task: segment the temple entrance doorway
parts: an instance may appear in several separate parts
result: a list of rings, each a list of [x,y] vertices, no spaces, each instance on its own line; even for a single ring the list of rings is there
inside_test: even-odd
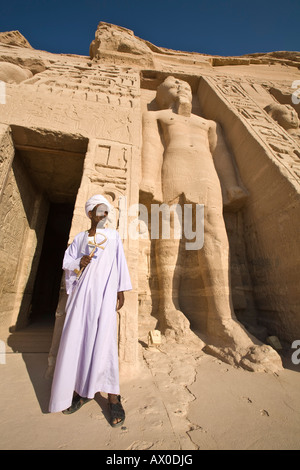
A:
[[[73,213],[74,205],[69,203],[50,203],[48,215],[41,253],[33,290],[29,322],[49,323],[53,323],[55,318],[55,313],[59,297],[59,293],[63,275],[62,264],[64,253],[67,246]]]
[[[62,263],[64,252],[67,247],[77,193],[81,183],[85,154],[87,150],[88,139],[81,136],[38,129],[29,129],[18,126],[12,126],[12,137],[14,148],[14,157],[6,180],[6,184],[0,204],[0,209],[4,223],[1,228],[3,244],[1,272],[5,269],[6,297],[6,310],[2,312],[6,324],[13,333],[33,325],[54,325],[56,308],[62,279]]]

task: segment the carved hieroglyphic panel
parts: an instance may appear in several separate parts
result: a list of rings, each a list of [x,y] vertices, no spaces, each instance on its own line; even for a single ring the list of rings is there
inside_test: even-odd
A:
[[[85,136],[107,139],[114,141],[139,144],[140,137],[138,124],[140,104],[139,74],[128,67],[104,66],[94,64],[90,67],[76,66],[71,64],[55,65],[18,85],[7,85],[7,104],[1,106],[0,115],[1,122],[29,127],[38,127],[58,130],[64,132],[80,133]]]
[[[88,150],[85,159],[85,164],[83,177],[77,199],[75,214],[76,216],[73,222],[71,239],[79,230],[85,229],[86,223],[84,212],[84,207],[86,200],[94,194],[103,194],[111,203],[115,210],[109,215],[110,225],[113,228],[119,228],[119,212],[122,208],[125,197],[128,205],[138,201],[138,193],[134,187],[131,176],[132,172],[132,166],[136,166],[136,153],[132,145],[101,139],[91,139],[89,143]]]
[[[131,146],[114,142],[104,142],[98,143],[95,149],[94,160],[94,171],[90,178],[91,182],[96,183],[102,187],[107,191],[112,190],[117,193],[125,195],[129,183],[128,164],[131,159]]]
[[[109,104],[114,104],[118,106],[135,107],[135,103],[139,96],[139,79],[138,74],[131,69],[127,67],[106,66],[94,64],[89,67],[81,64],[75,65],[57,63],[45,71],[22,83],[22,87],[26,87],[30,85],[38,91],[46,92],[50,94],[67,98],[72,100],[91,101],[96,103]]]
[[[11,137],[9,131],[9,127],[4,125],[0,125],[0,200],[1,202],[2,195],[6,182],[13,158],[14,158],[14,148]]]
[[[205,77],[205,80],[226,100],[233,111],[237,113],[242,120],[252,128],[261,143],[273,157],[276,162],[284,169],[289,179],[293,180],[300,190],[300,150],[296,143],[283,128],[276,124],[272,118],[254,102],[250,96],[244,91],[237,80],[231,78],[217,76],[219,77]]]

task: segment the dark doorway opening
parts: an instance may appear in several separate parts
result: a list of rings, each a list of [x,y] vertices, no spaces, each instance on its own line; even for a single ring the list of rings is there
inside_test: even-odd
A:
[[[88,143],[88,139],[80,135],[64,133],[45,129],[31,129],[18,126],[12,126],[12,134],[15,152],[11,174],[11,189],[7,186],[8,197],[13,198],[12,209],[20,235],[17,239],[18,243],[17,247],[16,261],[12,268],[16,274],[13,280],[15,288],[10,300],[13,306],[11,332],[19,331],[30,326],[38,327],[40,323],[54,325],[56,308],[58,303],[62,278],[62,262],[64,253],[67,248],[73,215],[74,207],[83,174],[83,166]],[[7,223],[7,237],[12,232]]]
[[[74,206],[73,204],[59,204],[51,203],[50,205],[41,254],[36,276],[33,292],[30,318],[30,322],[54,322],[55,318],[55,313],[58,301],[63,272],[62,265],[64,253],[67,246],[72,219]]]

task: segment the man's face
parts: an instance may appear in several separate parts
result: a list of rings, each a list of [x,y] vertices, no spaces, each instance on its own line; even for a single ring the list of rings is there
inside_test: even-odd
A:
[[[92,211],[89,212],[92,222],[97,223],[97,224],[108,215],[108,213],[107,206],[104,204],[99,204],[95,206]]]
[[[177,79],[174,77],[170,76],[158,87],[156,96],[156,100],[161,110],[162,109],[167,109],[171,108],[175,105],[180,105],[184,104],[185,108],[191,108],[192,104],[192,94],[191,89],[188,83],[184,81]]]
[[[187,101],[192,102],[192,95],[190,87],[188,83],[177,79],[173,80],[168,83],[168,94],[170,98],[172,101],[177,100],[183,100]]]
[[[96,216],[104,216],[108,214],[108,209],[106,205],[107,204],[101,203],[96,206]]]

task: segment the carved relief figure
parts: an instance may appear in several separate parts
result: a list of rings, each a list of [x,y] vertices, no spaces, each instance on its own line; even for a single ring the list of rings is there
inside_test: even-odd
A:
[[[234,363],[257,363],[262,351],[253,345],[260,343],[245,331],[236,319],[233,309],[230,290],[229,267],[229,245],[223,217],[223,206],[236,210],[242,206],[248,194],[239,185],[230,154],[226,146],[220,127],[217,123],[192,114],[192,93],[189,84],[169,76],[157,89],[156,101],[160,109],[156,111],[149,111],[144,114],[143,119],[142,179],[140,188],[143,196],[153,203],[180,204],[204,204],[204,246],[197,251],[199,267],[203,278],[207,303],[207,333],[206,343],[210,343],[210,351],[219,356],[231,354]],[[184,255],[184,244],[182,239],[171,239],[161,239],[155,240],[156,263],[160,289],[159,326],[166,336],[180,340],[190,336],[189,321],[180,309],[179,300],[180,268]],[[277,354],[265,345],[263,354],[268,353],[271,360],[277,362]],[[224,351],[228,346],[231,352]]]
[[[291,137],[295,139],[299,145],[300,141],[299,119],[296,110],[290,105],[281,104],[273,103],[268,105],[264,108],[267,113],[282,127],[289,133]]]

